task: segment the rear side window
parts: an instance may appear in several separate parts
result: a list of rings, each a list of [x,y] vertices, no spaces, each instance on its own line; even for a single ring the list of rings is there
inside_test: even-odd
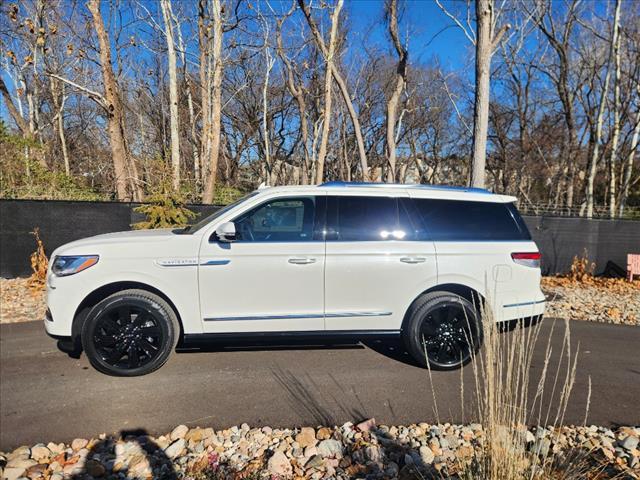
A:
[[[413,202],[424,223],[425,232],[433,241],[513,241],[530,240],[531,238],[527,228],[513,204],[433,199],[414,199]]]
[[[376,241],[399,240],[414,240],[415,230],[403,205],[400,204],[397,198],[386,197],[328,196],[327,241]]]

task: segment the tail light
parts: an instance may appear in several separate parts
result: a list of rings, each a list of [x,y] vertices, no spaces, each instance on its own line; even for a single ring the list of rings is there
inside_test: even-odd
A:
[[[540,268],[541,262],[541,254],[538,252],[515,252],[511,253],[511,257],[514,262],[520,265],[535,268]]]

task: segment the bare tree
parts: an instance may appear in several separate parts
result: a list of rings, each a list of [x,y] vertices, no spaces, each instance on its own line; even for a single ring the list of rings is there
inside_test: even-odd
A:
[[[219,160],[221,132],[222,98],[223,61],[222,57],[223,29],[224,15],[221,0],[211,0],[211,35],[203,24],[204,31],[199,34],[207,40],[201,43],[201,48],[205,49],[204,56],[201,50],[201,81],[203,83],[203,105],[205,101],[204,97],[207,97],[206,111],[203,107],[202,116],[207,115],[208,119],[203,125],[203,135],[207,140],[205,153],[202,157],[207,166],[203,199],[203,203],[212,203],[214,195]],[[202,61],[209,62],[205,68],[206,73],[202,79]],[[201,0],[201,5],[205,1]]]
[[[129,157],[124,131],[124,112],[116,79],[112,65],[110,40],[100,11],[100,0],[88,0],[87,6],[92,15],[94,28],[98,39],[100,55],[100,64],[102,72],[108,122],[108,126],[114,170],[117,196],[119,200],[129,200],[140,201],[142,196],[135,168]]]
[[[161,0],[160,3],[164,21],[167,50],[169,78],[170,116],[171,147],[172,183],[174,190],[178,190],[180,186],[180,133],[178,105],[177,64],[177,59],[174,35],[173,16],[171,0]]]
[[[612,28],[606,74],[600,99],[595,126],[595,137],[593,140],[593,148],[589,160],[587,171],[587,179],[585,195],[586,211],[587,218],[593,218],[594,200],[594,182],[596,174],[597,165],[600,154],[600,146],[602,135],[602,130],[611,74],[611,65],[614,60],[615,50],[615,46],[618,40],[621,0],[616,0],[613,28]]]
[[[323,55],[327,63],[327,67],[330,71],[340,90],[344,102],[347,108],[353,124],[362,172],[363,181],[369,180],[369,169],[362,131],[357,112],[356,112],[346,83],[334,62],[333,55],[330,58],[329,51],[315,21],[313,19],[309,5],[305,3],[305,0],[298,0],[300,6],[304,14],[315,40],[317,46]],[[333,10],[342,10],[343,0],[338,0]],[[332,17],[332,25],[339,22],[339,16]]]
[[[398,33],[398,4],[397,0],[388,0],[386,7],[388,22],[389,33],[398,57],[398,62],[395,77],[395,86],[387,102],[386,117],[386,142],[388,163],[387,182],[396,182],[396,139],[397,109],[401,94],[406,84],[407,73],[408,53],[400,41]]]
[[[462,29],[466,36],[475,46],[475,87],[473,145],[472,169],[470,182],[473,187],[485,188],[486,157],[488,128],[490,90],[491,59],[504,34],[512,27],[506,22],[496,31],[497,22],[500,12],[496,11],[494,0],[476,0],[475,7],[476,30],[474,35],[469,22],[465,25],[452,14],[446,10],[439,0],[435,0],[446,15],[454,21],[458,27]]]

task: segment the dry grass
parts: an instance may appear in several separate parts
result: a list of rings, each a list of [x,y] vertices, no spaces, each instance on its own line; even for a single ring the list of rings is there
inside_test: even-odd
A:
[[[30,255],[30,262],[33,273],[29,278],[28,285],[32,292],[38,292],[43,291],[46,283],[46,278],[48,267],[48,259],[45,252],[44,245],[40,237],[38,228],[36,228],[30,233],[35,236],[36,246],[36,250]]]
[[[579,345],[573,345],[568,320],[559,327],[554,324],[545,339],[541,333],[541,323],[527,327],[520,325],[506,334],[495,321],[490,309],[482,308],[482,321],[484,338],[482,347],[468,368],[472,369],[471,393],[461,372],[460,383],[463,412],[465,393],[470,393],[474,401],[472,416],[483,426],[485,435],[470,459],[457,459],[453,469],[457,478],[472,479],[508,480],[601,478],[602,467],[594,464],[592,452],[558,450],[552,446],[557,443],[555,436],[560,435],[576,378]],[[532,368],[535,351],[543,349],[542,369],[537,372]],[[560,351],[554,351],[552,339],[557,335],[560,339]],[[530,426],[536,427],[534,436],[528,431]],[[585,408],[585,423],[589,406],[588,399]],[[431,380],[431,370],[427,371]]]

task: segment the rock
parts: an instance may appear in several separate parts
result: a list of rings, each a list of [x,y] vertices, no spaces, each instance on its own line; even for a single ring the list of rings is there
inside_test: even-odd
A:
[[[170,435],[171,440],[183,439],[189,430],[187,426],[183,425],[180,425],[176,427],[173,430]]]
[[[60,473],[53,473],[49,478],[49,480],[64,480],[64,478],[62,474]]]
[[[21,457],[16,457],[9,460],[6,465],[7,468],[20,468],[25,470],[32,466],[38,464],[35,460],[27,458]]]
[[[289,460],[284,453],[280,452],[275,452],[271,457],[268,462],[267,466],[269,471],[272,475],[281,476],[287,477],[292,475],[292,466]]]
[[[366,420],[356,425],[357,429],[361,430],[359,431],[367,432],[376,427],[376,422],[375,418],[371,418],[371,419]]]
[[[318,430],[316,437],[319,440],[323,440],[331,438],[332,433],[331,429],[324,427]]]
[[[47,448],[54,454],[59,454],[63,452],[64,450],[64,444],[56,444],[52,442],[51,442],[47,444]]]
[[[424,463],[428,465],[432,464],[435,457],[435,456],[432,450],[427,446],[424,446],[420,447],[419,452],[421,459]]]
[[[636,437],[629,435],[621,442],[620,443],[621,447],[628,451],[634,450],[638,445],[640,440]]]
[[[189,430],[184,437],[186,441],[194,443],[200,442],[204,437],[204,430],[200,428],[195,428],[190,430]],[[175,439],[179,438],[181,437],[175,437],[177,438]]]
[[[321,466],[324,464],[324,460],[322,456],[317,454],[308,459],[304,466],[305,469],[316,468]]]
[[[3,472],[2,475],[3,480],[16,480],[21,477],[22,477],[25,471],[25,469],[24,468],[14,467],[6,467]]]
[[[94,459],[91,459],[86,462],[85,466],[85,470],[87,474],[93,477],[103,477],[106,472],[105,468],[99,461]]]
[[[332,439],[327,439],[322,441],[321,441],[317,448],[320,455],[324,457],[335,457],[342,458],[342,445],[339,441]]]
[[[43,476],[49,465],[42,463],[41,464],[37,464],[30,467],[26,470],[25,475],[29,478],[33,480],[39,478]]]
[[[548,456],[551,446],[551,442],[546,438],[538,438],[532,445],[530,448],[530,451],[535,454],[544,457]]]
[[[88,443],[88,440],[80,438],[77,438],[73,440],[71,444],[71,448],[75,451],[77,451],[81,449],[86,447]]]
[[[37,461],[39,461],[44,460],[49,458],[52,452],[48,448],[43,445],[40,445],[42,444],[34,446],[31,450],[31,457]]]
[[[177,457],[181,454],[185,447],[185,441],[183,438],[179,438],[179,439],[175,441],[167,447],[164,451],[167,456],[171,459],[175,459]]]
[[[296,435],[295,440],[299,444],[300,448],[304,449],[308,447],[312,447],[317,444],[316,433],[314,429],[309,427],[303,427],[300,432]]]

